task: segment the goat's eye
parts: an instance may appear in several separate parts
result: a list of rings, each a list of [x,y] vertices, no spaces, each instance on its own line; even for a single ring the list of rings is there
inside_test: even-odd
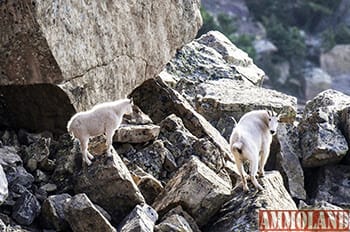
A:
[[[271,121],[271,118],[269,118],[269,121]]]

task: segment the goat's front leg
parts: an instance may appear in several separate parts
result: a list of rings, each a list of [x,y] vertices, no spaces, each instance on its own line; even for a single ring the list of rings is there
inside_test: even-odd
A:
[[[257,173],[258,169],[258,161],[259,157],[255,157],[257,158],[253,160],[250,160],[250,166],[251,172],[250,174],[251,180],[254,186],[260,190],[263,190],[263,188],[258,182],[256,178]]]
[[[113,140],[113,136],[115,132],[115,130],[110,129],[106,131],[106,138],[107,152],[107,156],[110,157],[112,156],[112,150],[111,152]]]
[[[269,156],[270,150],[269,146],[267,146],[267,147],[263,149],[260,153],[259,166],[259,172],[258,172],[260,177],[263,177],[265,175],[264,168],[266,164],[267,160]]]
[[[82,138],[79,140],[80,142],[82,157],[83,161],[87,163],[87,164],[89,167],[92,163],[89,158],[88,156],[92,156],[93,155],[89,154],[88,149],[88,144],[89,138]]]

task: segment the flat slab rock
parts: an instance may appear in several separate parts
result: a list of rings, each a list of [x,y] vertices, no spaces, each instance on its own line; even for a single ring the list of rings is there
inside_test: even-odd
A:
[[[260,179],[265,190],[259,192],[257,191],[244,192],[240,183],[233,191],[231,200],[224,205],[222,207],[219,213],[214,216],[212,221],[204,231],[226,232],[229,231],[258,231],[258,211],[264,209],[294,210],[298,209],[297,208],[293,200],[283,185],[282,177],[278,171],[266,172],[265,177]],[[255,189],[249,181],[248,181],[250,189]]]
[[[226,182],[222,179],[213,171],[209,168],[196,157],[192,157],[190,161],[182,167],[179,170],[171,180],[167,184],[162,194],[158,196],[152,206],[161,214],[165,213],[175,206],[180,205],[193,217],[198,225],[201,226],[205,225],[208,221],[220,208],[223,203],[230,199],[232,185],[228,182]]]
[[[116,132],[113,138],[114,143],[115,142],[126,143],[143,143],[148,142],[154,140],[158,137],[160,131],[160,127],[152,124],[153,125],[122,125]]]

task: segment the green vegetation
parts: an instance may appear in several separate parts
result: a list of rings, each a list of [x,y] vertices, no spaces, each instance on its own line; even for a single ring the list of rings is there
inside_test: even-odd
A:
[[[216,19],[211,15],[201,6],[201,13],[203,20],[203,25],[198,32],[197,37],[208,32],[212,30],[216,30],[226,35],[231,41],[233,43],[238,47],[248,53],[249,56],[254,59],[256,55],[256,52],[252,44],[254,40],[253,36],[245,35],[240,35],[236,33],[237,29],[236,23],[234,18],[226,14],[219,14]]]

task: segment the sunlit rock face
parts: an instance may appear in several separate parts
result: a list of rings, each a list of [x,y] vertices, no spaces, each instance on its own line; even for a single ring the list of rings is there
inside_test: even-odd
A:
[[[58,101],[55,105],[65,109],[67,104],[71,104],[75,110],[79,111],[88,109],[96,103],[125,97],[134,88],[145,80],[153,77],[158,74],[179,48],[194,38],[202,22],[199,9],[199,0],[182,1],[163,1],[156,3],[152,1],[112,1],[108,2],[71,0],[67,1],[48,1],[40,0],[28,1],[9,0],[0,2],[1,31],[0,40],[0,85],[11,85],[16,86],[40,84],[51,84],[63,89],[62,94],[55,90],[50,95],[63,94],[68,96],[69,102]],[[34,93],[28,97],[34,98],[38,95]],[[72,112],[67,110],[67,115],[71,116]],[[19,95],[21,90],[15,89],[18,93]],[[36,124],[37,119],[30,124]],[[1,91],[0,96],[5,94]],[[37,128],[28,127],[33,130]]]

